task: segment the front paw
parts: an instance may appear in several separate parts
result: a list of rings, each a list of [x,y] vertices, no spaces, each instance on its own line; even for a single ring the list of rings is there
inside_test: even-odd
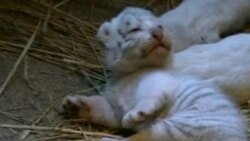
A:
[[[90,107],[88,103],[88,97],[84,96],[79,96],[75,95],[77,96],[67,96],[62,102],[60,112],[64,117],[68,119],[69,118],[79,118],[87,120],[90,120],[91,118],[91,111]]]
[[[123,117],[122,122],[122,127],[130,129],[146,120],[148,116],[148,112],[147,114],[146,112],[142,110],[136,111],[138,110],[132,110],[130,111]]]

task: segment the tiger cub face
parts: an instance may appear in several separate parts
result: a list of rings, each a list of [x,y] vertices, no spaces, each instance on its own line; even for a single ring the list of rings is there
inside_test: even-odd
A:
[[[120,14],[116,17],[111,20],[112,21],[107,21],[100,26],[97,36],[100,40],[105,46],[106,52],[106,63],[110,68],[111,70],[121,72],[131,72],[144,67],[165,67],[170,63],[171,49],[169,43],[163,40],[163,32],[162,27],[159,23],[156,17],[150,12],[146,10],[135,8],[127,8]]]

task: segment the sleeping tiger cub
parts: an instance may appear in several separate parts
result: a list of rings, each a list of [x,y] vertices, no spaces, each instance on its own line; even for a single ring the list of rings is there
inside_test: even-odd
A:
[[[122,11],[117,17],[113,18],[114,27],[113,29],[118,31],[120,37],[113,37],[118,38],[133,34],[134,37],[140,38],[141,42],[147,44],[147,37],[144,37],[144,33],[146,35],[150,32],[154,32],[154,30],[157,26],[161,25],[163,29],[163,39],[170,44],[173,51],[178,52],[186,49],[195,44],[208,43],[216,42],[220,40],[222,36],[236,32],[242,29],[245,24],[250,21],[250,0],[237,0],[237,2],[234,0],[184,0],[180,5],[172,10],[165,13],[158,17],[154,15],[149,11],[141,8],[129,7]],[[132,23],[129,21],[133,20]]]
[[[98,35],[102,37],[101,39],[107,48],[111,50],[106,57],[106,61],[112,69],[115,69],[114,74],[117,76],[132,72],[140,68],[146,64],[148,65],[158,65],[162,66],[165,65],[165,69],[197,76],[204,80],[214,83],[231,96],[238,103],[243,104],[247,103],[250,98],[250,63],[250,39],[248,34],[238,36],[228,37],[228,39],[218,43],[209,43],[205,45],[193,45],[183,51],[177,52],[174,54],[171,52],[175,52],[175,40],[167,37],[171,37],[165,34],[169,33],[170,27],[161,22],[148,11],[136,8],[128,8],[117,17],[113,18],[110,22],[108,21],[104,23]],[[131,51],[124,46],[130,46],[130,48],[136,48],[142,57],[152,52],[157,54],[157,58],[153,58],[141,60],[137,60],[132,56],[129,57],[133,58],[127,62],[123,61],[123,64],[117,65],[118,61],[123,55],[120,50]],[[177,35],[184,36],[187,38],[192,38],[201,34],[189,32],[191,34],[189,35],[182,34],[192,28],[187,26],[185,32],[179,31]],[[177,42],[181,44],[185,43],[186,40],[176,37]],[[219,23],[214,23],[208,26],[217,27]],[[208,37],[210,36],[210,32],[204,32],[203,34]],[[222,22],[230,22],[224,25],[226,25],[232,22],[226,20],[221,18]],[[244,0],[240,0],[235,6],[242,4]],[[228,3],[231,0],[225,0],[225,8]],[[188,0],[183,3],[184,7],[188,4]],[[244,21],[244,17],[239,17],[243,19],[238,21]],[[189,22],[181,24],[185,24],[189,25]],[[180,19],[177,16],[175,20]],[[211,22],[216,19],[210,19]],[[244,10],[244,8],[238,11]],[[169,23],[172,20],[168,20]],[[179,28],[173,28],[176,30]],[[139,51],[143,48],[141,52]]]
[[[62,109],[64,113],[68,113],[75,118],[81,118],[91,122],[107,126],[111,128],[125,128],[134,130],[137,133],[127,138],[121,139],[104,138],[100,141],[247,141],[246,132],[246,126],[244,118],[240,113],[237,107],[230,101],[228,97],[211,83],[192,76],[186,75],[176,72],[166,70],[166,66],[171,66],[170,48],[152,36],[151,46],[134,46],[132,40],[128,44],[113,42],[113,37],[120,33],[112,31],[113,23],[106,22],[100,27],[98,36],[106,47],[106,58],[107,64],[114,73],[113,79],[107,86],[103,95],[89,96],[69,96],[64,99],[62,103]],[[220,41],[226,45],[228,45],[224,42],[234,42],[230,40]],[[234,46],[240,46],[236,40]]]

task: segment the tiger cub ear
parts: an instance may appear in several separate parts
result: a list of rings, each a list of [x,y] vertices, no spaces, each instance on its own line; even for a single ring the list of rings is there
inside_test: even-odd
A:
[[[111,26],[110,22],[107,22],[107,21],[103,23],[100,27],[97,32],[97,38],[102,42],[105,44],[105,42],[108,42],[110,38],[111,34]]]

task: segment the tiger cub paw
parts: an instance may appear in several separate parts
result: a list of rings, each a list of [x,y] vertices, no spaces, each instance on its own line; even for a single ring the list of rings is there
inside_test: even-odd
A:
[[[146,120],[149,114],[150,113],[145,112],[147,111],[139,110],[132,110],[130,111],[123,117],[122,121],[122,125],[124,128],[128,128],[128,129],[132,128],[137,125],[141,123]]]
[[[76,119],[79,118],[88,120],[91,119],[91,107],[89,106],[88,97],[84,96],[80,96],[76,95],[77,96],[67,96],[67,97],[63,99],[61,106],[60,113],[66,118],[72,118]]]

